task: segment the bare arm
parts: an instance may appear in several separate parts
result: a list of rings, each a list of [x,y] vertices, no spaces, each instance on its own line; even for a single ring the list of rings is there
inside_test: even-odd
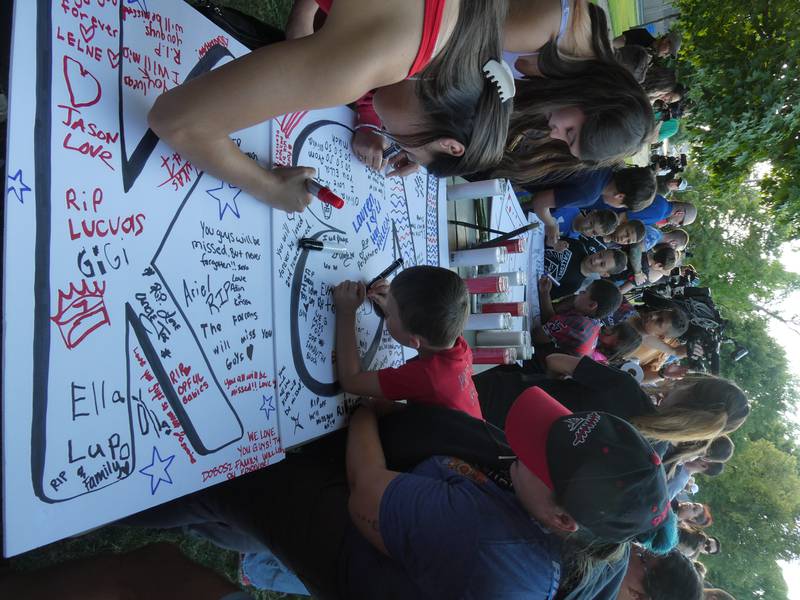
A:
[[[348,14],[346,1],[338,15],[333,10],[324,29],[308,37],[274,44],[253,52],[173,89],[158,98],[148,117],[150,128],[167,143],[190,160],[192,164],[274,206],[286,210],[302,210],[311,199],[305,190],[305,180],[314,170],[282,172],[265,170],[241,152],[229,138],[229,134],[289,112],[340,105],[352,102],[368,90],[402,80],[413,60],[418,40],[396,26],[390,26],[372,13],[365,17]],[[387,48],[397,51],[396,58]],[[381,42],[380,35],[388,36]]]
[[[558,377],[571,376],[582,358],[565,354],[555,353],[547,356],[545,360],[548,372],[551,376]]]
[[[384,554],[388,554],[383,541],[379,526],[380,503],[387,486],[399,473],[387,469],[384,455],[378,433],[377,420],[373,411],[369,408],[361,407],[352,415],[349,426],[346,455],[346,464],[350,495],[348,505],[351,517],[358,530],[373,546]]]
[[[366,291],[364,284],[351,281],[345,281],[334,288],[334,301],[337,309],[336,328],[336,366],[339,383],[344,391],[352,394],[375,397],[382,395],[378,378],[377,371],[363,371],[361,366],[355,333],[356,319],[356,310],[365,299]]]
[[[552,247],[558,242],[559,236],[559,231],[558,224],[551,213],[551,209],[555,208],[555,197],[554,190],[545,190],[535,194],[531,202],[531,207],[539,219],[543,222],[545,229],[546,243]]]
[[[552,282],[548,277],[543,275],[539,280],[538,285],[538,291],[540,307],[540,321],[543,324],[552,319],[555,313],[550,295],[552,287]]]
[[[682,345],[675,347],[668,344],[657,337],[652,335],[643,335],[642,340],[642,345],[668,354],[681,357],[681,358],[686,356],[686,346]]]
[[[315,0],[295,0],[289,15],[286,27],[286,39],[295,39],[308,36],[314,33],[314,20],[319,8]]]

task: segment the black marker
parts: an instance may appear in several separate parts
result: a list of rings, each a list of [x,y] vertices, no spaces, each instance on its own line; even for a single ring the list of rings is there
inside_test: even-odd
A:
[[[384,279],[390,275],[396,270],[403,265],[403,258],[401,257],[392,262],[388,267],[377,276],[370,281],[367,285],[366,289],[369,290],[373,284],[382,279]]]
[[[322,251],[337,253],[337,252],[345,255],[352,256],[353,253],[345,247],[329,245],[321,241],[310,238],[301,238],[298,243],[301,248],[309,250]]]
[[[383,159],[388,159],[399,153],[402,149],[397,142],[393,143],[383,151],[383,156],[382,154]]]
[[[392,262],[386,269],[368,283],[366,289],[368,292],[372,285],[378,281],[387,277],[404,264],[402,257]],[[384,314],[380,306],[374,301],[372,301],[375,313],[381,318],[383,318]]]

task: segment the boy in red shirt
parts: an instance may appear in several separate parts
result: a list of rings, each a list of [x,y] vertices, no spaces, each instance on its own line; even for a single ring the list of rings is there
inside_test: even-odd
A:
[[[544,275],[539,282],[539,292],[541,325],[534,327],[532,336],[536,349],[537,358],[543,357],[552,352],[554,344],[556,351],[579,356],[591,355],[596,346],[602,325],[599,320],[614,312],[620,305],[622,298],[620,291],[613,283],[603,280],[595,280],[584,290],[562,301],[558,311],[554,308],[550,298],[551,280]]]
[[[343,390],[351,394],[443,406],[462,411],[476,418],[482,418],[476,390],[472,381],[472,353],[462,334],[469,310],[469,296],[463,280],[451,270],[429,266],[417,266],[403,270],[391,283],[381,280],[373,284],[368,291],[362,282],[345,281],[334,288],[333,295],[337,313],[336,359],[339,382]],[[355,311],[367,297],[377,304],[383,311],[388,332],[400,344],[417,350],[418,356],[397,368],[386,368],[375,371],[362,370],[356,342],[355,329]]]

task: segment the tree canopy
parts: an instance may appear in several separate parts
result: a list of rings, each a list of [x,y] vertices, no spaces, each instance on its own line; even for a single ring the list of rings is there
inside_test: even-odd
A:
[[[693,110],[686,123],[692,137],[693,159],[705,166],[717,188],[723,191],[751,179],[753,167],[768,160],[772,168],[770,174],[758,183],[761,200],[771,205],[782,220],[800,232],[800,59],[800,11],[795,0],[677,0],[681,14],[679,24],[684,39],[678,66],[680,79],[689,84]]]

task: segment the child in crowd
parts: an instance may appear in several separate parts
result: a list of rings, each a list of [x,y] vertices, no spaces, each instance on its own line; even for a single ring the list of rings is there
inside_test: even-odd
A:
[[[387,132],[404,149],[393,159],[396,171],[412,161],[428,165],[429,171],[438,175],[466,174],[489,169],[501,160],[506,147],[508,122],[512,111],[513,79],[510,74],[505,84],[489,73],[502,74],[501,54],[502,28],[508,6],[505,0],[477,2],[449,1],[356,3],[319,0],[320,7],[330,13],[323,29],[300,39],[270,44],[191,79],[158,96],[147,118],[150,127],[160,139],[200,169],[283,211],[302,211],[312,200],[305,183],[316,171],[302,166],[266,169],[242,153],[229,137],[232,133],[290,112],[346,105],[374,89],[374,108]]]
[[[560,57],[555,47],[551,45],[540,52],[537,63],[541,75],[516,81],[514,109],[509,126],[508,143],[502,160],[492,172],[492,177],[504,177],[519,185],[550,183],[561,181],[582,170],[613,166],[639,150],[653,138],[655,123],[649,99],[639,84],[627,70],[612,59],[568,61]]]
[[[590,245],[580,240],[568,239],[566,248],[561,251],[546,249],[544,263],[545,272],[554,279],[556,284],[551,291],[551,296],[553,300],[571,295],[578,291],[587,278],[598,279],[620,273],[625,270],[627,263],[627,257],[624,252],[617,250],[604,249],[593,252]]]
[[[602,237],[604,243],[611,248],[618,248],[622,246],[627,246],[640,243],[644,239],[646,226],[640,221],[633,220],[622,223],[610,234]]]
[[[642,342],[642,336],[632,325],[623,321],[612,326],[602,325],[596,349],[590,356],[594,360],[603,364],[618,365],[625,361],[627,357],[638,349]]]
[[[656,226],[661,227],[669,225],[677,227],[690,225],[696,220],[697,214],[697,209],[691,202],[672,201],[669,214],[664,218],[656,222]]]
[[[623,220],[637,220],[641,221],[646,225],[652,225],[658,227],[662,227],[668,225],[676,226],[689,225],[696,219],[697,213],[696,207],[692,204],[688,202],[671,202],[661,195],[656,194],[652,204],[642,210],[634,211],[625,211],[619,208],[613,209],[617,212],[626,212],[623,216]]]
[[[578,239],[582,236],[589,237],[601,237],[612,233],[617,228],[619,221],[619,215],[610,210],[604,209],[588,211],[576,208],[565,208],[553,210],[553,215],[559,225],[559,237],[564,238]],[[557,250],[562,242],[556,244]]]
[[[704,528],[709,527],[713,522],[713,517],[708,506],[702,503],[690,502],[680,502],[676,500],[671,500],[672,507],[678,518],[682,522],[693,527]]]
[[[558,184],[542,185],[526,188],[534,193],[532,199],[523,208],[533,211],[545,225],[546,244],[553,247],[558,239],[558,224],[552,212],[553,209],[580,208],[605,208],[612,207],[621,211],[636,211],[647,207],[653,200],[655,189],[655,174],[649,167],[629,167],[614,171],[609,168],[590,171],[583,171]]]
[[[638,286],[658,282],[663,276],[668,276],[678,263],[679,253],[671,247],[663,244],[643,253],[636,253],[631,257],[629,267],[614,279],[620,286],[623,294]],[[637,264],[635,256],[640,255],[640,259]]]
[[[633,355],[641,360],[647,358],[647,351],[652,350],[670,353],[680,357],[685,356],[686,348],[675,348],[667,344],[665,340],[677,338],[685,333],[689,325],[689,319],[685,312],[676,306],[668,308],[651,309],[643,307],[638,308],[637,315],[627,321],[642,335],[642,345]]]
[[[532,334],[533,342],[537,345],[536,356],[542,356],[549,349],[579,356],[590,355],[595,348],[601,328],[599,320],[617,309],[622,299],[619,289],[611,282],[602,280],[593,281],[586,289],[559,303],[558,307],[554,309],[550,296],[552,281],[544,275],[538,282],[541,324],[533,328]]]
[[[390,284],[382,279],[368,289],[361,282],[345,281],[334,288],[333,295],[337,312],[336,335],[336,361],[339,383],[344,391],[356,395],[437,405],[463,411],[474,417],[481,418],[481,412],[472,380],[472,353],[462,334],[469,311],[469,296],[463,280],[449,269],[430,266],[417,266],[403,270]],[[399,367],[368,371],[362,369],[355,336],[355,312],[367,297],[382,308],[388,333],[402,345],[417,350],[418,356]]]
[[[684,229],[678,228],[665,232],[656,227],[650,225],[646,225],[644,239],[642,240],[641,247],[643,251],[647,251],[651,249],[656,245],[665,244],[671,247],[677,251],[684,251],[689,241],[689,235]]]
[[[670,55],[676,58],[681,44],[681,34],[677,31],[671,31],[657,38],[652,36],[646,28],[635,28],[624,31],[620,36],[613,39],[613,48],[620,48],[633,45],[643,47],[658,57],[665,57]]]

